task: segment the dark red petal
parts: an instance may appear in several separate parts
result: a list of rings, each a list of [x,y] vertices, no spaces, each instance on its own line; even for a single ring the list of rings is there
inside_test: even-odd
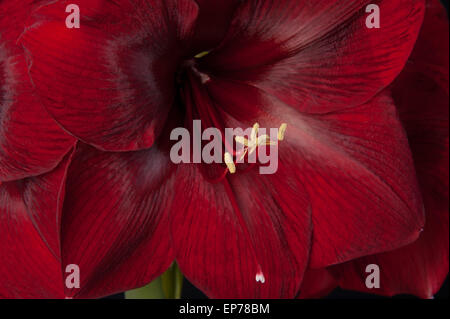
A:
[[[192,47],[198,51],[193,53],[196,54],[203,52],[201,51],[209,50],[220,44],[227,32],[231,22],[234,12],[241,0],[194,0],[198,3],[199,9],[199,16],[196,25]]]
[[[292,298],[296,295],[308,261],[311,231],[310,212],[303,188],[291,173],[285,162],[281,162],[277,175],[258,175],[258,169],[227,177],[223,182],[211,183],[206,181],[197,167],[187,164],[179,168],[177,175],[177,199],[171,212],[171,232],[178,262],[185,276],[211,298]],[[256,276],[261,269],[265,279],[265,284],[256,281]]]
[[[66,198],[64,205],[62,229],[63,265],[78,264],[81,272],[81,290],[66,290],[66,295],[78,298],[95,298],[143,286],[166,270],[174,258],[169,242],[167,211],[173,195],[174,172],[168,156],[156,145],[149,150],[127,153],[105,153],[85,145],[79,147],[70,168],[67,181]]]
[[[0,181],[9,181],[42,174],[54,169],[74,144],[74,139],[62,131],[40,104],[32,92],[32,87],[30,82],[26,60],[22,49],[15,42],[23,30],[23,23],[32,7],[27,1],[18,6],[16,1],[7,0],[0,3],[0,132]]]
[[[337,286],[337,282],[330,272],[326,269],[308,269],[305,274],[298,298],[301,299],[316,299],[325,297],[331,293]]]
[[[426,13],[422,29],[415,47],[405,69],[406,72],[416,72],[428,77],[433,80],[444,89],[447,94],[449,93],[449,40],[449,22],[447,12],[439,0],[427,0]]]
[[[280,143],[280,157],[285,156],[291,159],[290,174],[299,178],[308,193],[312,209],[314,228],[311,268],[320,268],[370,254],[398,248],[416,240],[424,223],[423,207],[409,147],[405,133],[398,119],[396,110],[391,98],[385,94],[378,95],[368,103],[359,107],[322,115],[312,115],[298,112],[275,98],[253,87],[231,82],[215,79],[207,83],[208,93],[221,109],[222,114],[226,121],[226,127],[250,127],[256,122],[267,128],[278,128],[283,122],[288,124],[286,140]]]
[[[434,203],[443,208],[448,207],[449,177],[449,61],[449,22],[446,12],[438,0],[428,0],[427,5],[427,13],[422,32],[408,65],[392,87],[392,94],[399,109],[401,121],[404,123],[412,150],[422,192],[426,196],[434,197]]]
[[[345,289],[355,290],[389,296],[400,294],[412,294],[424,298],[432,298],[439,290],[448,274],[449,264],[449,222],[448,205],[445,212],[441,207],[432,207],[433,199],[425,198],[425,203],[428,210],[433,210],[433,214],[427,215],[427,223],[424,231],[418,241],[404,248],[390,252],[367,257],[341,265],[331,267],[331,270],[338,279],[340,286]],[[367,289],[366,284],[366,278],[370,275],[366,271],[366,266],[373,264],[380,266],[380,289]]]
[[[416,295],[423,298],[431,298],[441,287],[448,274],[449,266],[449,109],[448,83],[449,73],[448,66],[449,44],[447,14],[438,0],[427,2],[427,11],[423,29],[409,63],[393,86],[393,96],[400,110],[401,119],[405,125],[412,150],[421,189],[423,195],[427,220],[424,232],[418,241],[402,249],[370,257],[337,267],[334,271],[338,276],[343,287],[349,289],[368,291],[365,285],[365,268],[368,264],[377,263],[381,269],[381,289],[369,291],[380,294],[391,295],[404,293]]]
[[[364,103],[392,82],[402,69],[414,45],[423,18],[424,4],[422,0],[417,1],[403,0],[396,1],[386,0],[371,1],[365,0],[354,1],[328,0],[317,1],[295,0],[247,1],[237,10],[229,32],[222,45],[204,59],[204,70],[210,70],[213,75],[243,80],[273,94],[286,103],[304,112],[321,113],[343,109]],[[370,15],[364,10],[369,3],[377,3],[381,11],[381,29],[367,29],[366,18]]]
[[[174,82],[177,65],[183,53],[183,42],[190,37],[197,16],[198,6],[193,0],[169,0],[145,1],[127,0],[118,2],[102,0],[78,0],[82,16],[80,29],[66,29],[65,21],[68,14],[64,11],[69,1],[52,2],[39,10],[36,15],[35,22],[24,35],[22,43],[30,51],[31,75],[39,93],[47,109],[65,129],[85,142],[101,149],[118,151],[144,149],[151,146],[161,131],[173,102],[174,92]]]
[[[47,174],[18,181],[4,183],[0,185],[0,256],[1,260],[0,267],[0,297],[5,298],[64,298],[62,274],[60,259],[59,238],[61,206],[64,196],[64,186],[67,169],[70,159],[69,154],[56,169]]]

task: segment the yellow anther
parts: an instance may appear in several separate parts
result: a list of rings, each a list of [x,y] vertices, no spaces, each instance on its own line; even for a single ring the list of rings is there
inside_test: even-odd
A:
[[[268,145],[276,145],[276,143],[271,141],[269,136],[267,135],[262,135],[257,138],[256,141],[250,141],[249,147],[248,149],[248,153],[251,154],[256,151],[257,148],[261,146]]]
[[[270,136],[266,134],[258,136],[258,134],[260,127],[258,123],[255,123],[252,129],[249,140],[243,136],[236,136],[235,139],[236,142],[243,145],[244,149],[238,152],[236,156],[239,156],[238,163],[244,159],[247,154],[251,155],[256,151],[258,147],[263,146],[271,146],[279,144],[271,140]],[[233,161],[231,154],[227,153],[225,155],[225,162],[227,165],[230,172],[233,173],[236,171],[235,163]],[[278,140],[281,141],[285,139],[285,133],[287,129],[287,124],[283,123],[278,131]]]
[[[199,59],[209,54],[211,52],[209,51],[205,51],[203,52],[202,52],[196,55],[195,58],[198,59]]]
[[[285,137],[285,134],[287,129],[287,125],[288,124],[284,123],[280,126],[278,133],[278,139],[279,141],[283,141]]]
[[[250,137],[251,141],[255,142],[257,139],[259,128],[260,127],[258,123],[255,123],[252,129],[251,135]]]
[[[224,160],[226,165],[227,165],[229,172],[232,174],[236,173],[236,167],[234,162],[233,159],[232,155],[230,153],[226,152],[224,156]]]
[[[258,123],[256,123],[253,127],[251,133],[250,140],[248,140],[244,137],[243,136],[239,136],[235,137],[236,142],[240,144],[244,145],[244,152],[240,159],[241,160],[244,158],[247,153],[251,154],[256,151],[256,150],[259,146],[268,145],[276,145],[276,143],[271,141],[269,136],[267,135],[258,136],[259,129],[260,127]]]

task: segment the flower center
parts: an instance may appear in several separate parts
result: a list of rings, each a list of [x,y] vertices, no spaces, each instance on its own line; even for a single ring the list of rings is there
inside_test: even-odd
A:
[[[185,61],[183,66],[191,71],[194,75],[198,77],[202,84],[205,84],[211,80],[209,76],[205,73],[198,70],[197,64],[195,59],[193,59]]]
[[[199,71],[198,67],[198,63],[203,57],[207,56],[210,52],[211,51],[204,51],[199,53],[192,58],[183,61],[177,75],[177,81],[179,84],[186,80],[185,76],[187,72],[191,72],[194,74],[201,80],[202,84],[207,83],[210,79],[210,78],[206,73]]]

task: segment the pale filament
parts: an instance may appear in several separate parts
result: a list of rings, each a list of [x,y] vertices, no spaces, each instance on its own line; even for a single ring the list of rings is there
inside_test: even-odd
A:
[[[276,142],[271,141],[270,137],[266,134],[258,136],[258,132],[260,127],[258,123],[255,123],[252,129],[249,140],[243,136],[239,136],[235,137],[236,142],[244,146],[243,150],[236,155],[240,156],[238,161],[242,161],[248,153],[250,155],[255,152],[258,147],[263,146],[268,146],[277,145]],[[227,166],[230,173],[232,174],[236,173],[236,166],[233,160],[233,156],[227,152],[224,157],[225,163]],[[283,123],[280,127],[278,131],[278,141],[284,141],[285,135],[287,128],[287,124]]]

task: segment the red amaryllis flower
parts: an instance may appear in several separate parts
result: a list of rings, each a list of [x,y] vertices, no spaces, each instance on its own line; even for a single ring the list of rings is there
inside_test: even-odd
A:
[[[411,146],[426,210],[426,224],[424,232],[416,242],[398,250],[364,258],[334,267],[330,270],[336,275],[341,287],[386,295],[406,293],[413,294],[423,298],[431,298],[437,293],[448,274],[449,266],[449,124],[449,29],[447,13],[438,0],[429,0],[423,27],[416,46],[404,70],[391,88],[394,99],[399,108],[400,117],[405,126]],[[381,270],[380,289],[368,289],[365,285],[365,267],[370,264],[378,264]]]
[[[381,29],[366,28],[368,1],[249,0],[245,1],[144,0],[132,1],[79,0],[82,16],[80,29],[68,29],[65,24],[68,1],[35,1],[32,16],[15,39],[23,53],[23,71],[28,73],[44,108],[61,129],[50,136],[60,142],[70,136],[78,140],[73,152],[66,148],[45,150],[32,169],[2,170],[0,230],[8,240],[1,242],[0,253],[7,256],[0,269],[3,278],[0,295],[7,297],[97,297],[144,285],[167,268],[175,258],[184,274],[210,297],[296,297],[307,268],[322,268],[361,257],[395,249],[416,241],[424,225],[423,205],[408,141],[389,92],[384,91],[401,72],[413,48],[423,20],[424,1],[376,0],[385,18]],[[236,174],[229,174],[224,164],[173,164],[169,157],[169,133],[174,126],[185,125],[189,130],[194,119],[201,119],[205,127],[228,128],[251,127],[256,123],[268,129],[286,123],[289,129],[279,147],[279,168],[275,175],[260,175],[256,166],[237,165]],[[63,272],[67,264],[79,264],[81,271],[81,289],[64,288]],[[0,123],[23,122],[35,139],[44,134],[19,112],[5,117],[2,103]],[[1,154],[3,162],[15,162],[15,153]],[[27,149],[12,148],[27,161]],[[59,165],[49,165],[44,157],[58,158]],[[15,108],[19,98],[10,101],[6,110]],[[8,8],[16,1],[3,0],[0,5]],[[0,26],[12,23],[2,15]],[[3,129],[1,141],[11,134]],[[19,88],[7,90],[21,96]],[[15,10],[30,10],[24,6]]]

